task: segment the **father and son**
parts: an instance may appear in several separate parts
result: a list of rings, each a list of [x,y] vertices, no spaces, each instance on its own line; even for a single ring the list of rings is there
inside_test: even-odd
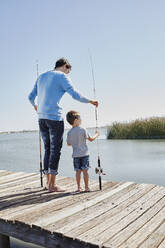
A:
[[[49,192],[61,192],[66,191],[60,187],[56,183],[56,176],[58,173],[58,169],[61,152],[63,141],[64,125],[64,121],[62,115],[62,108],[58,105],[63,95],[67,92],[74,99],[83,103],[89,103],[98,108],[98,101],[90,100],[82,95],[73,88],[71,80],[67,75],[71,72],[71,66],[67,59],[62,58],[57,61],[53,70],[42,74],[38,77],[36,81],[33,89],[29,95],[29,100],[34,107],[38,114],[38,119],[40,131],[44,145],[44,172],[46,176],[47,182],[47,188]],[[88,173],[89,165],[89,153],[87,145],[85,140],[94,141],[98,137],[99,133],[96,131],[95,135],[91,137],[90,136],[85,129],[81,127],[81,118],[79,112],[75,111],[69,111],[66,116],[67,121],[72,127],[67,134],[67,142],[68,146],[72,146],[73,150],[73,155],[72,153],[74,169],[76,173],[77,192],[81,192],[82,190],[80,183],[81,173],[83,173],[84,182],[85,188],[85,192],[89,192],[90,190],[88,183],[89,183],[89,177]],[[35,103],[35,99],[37,95],[37,106]]]

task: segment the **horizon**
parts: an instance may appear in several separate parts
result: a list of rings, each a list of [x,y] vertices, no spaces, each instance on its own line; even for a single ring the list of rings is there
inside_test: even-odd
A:
[[[111,127],[114,123],[118,123],[122,124],[129,123],[137,121],[141,121],[153,119],[157,119],[162,118],[160,119],[165,119],[165,116],[152,116],[144,118],[139,118],[132,120],[126,121],[128,120],[120,121],[114,121],[110,124],[107,124],[100,126],[97,127],[98,129],[102,128],[106,128]],[[39,126],[38,129],[26,129],[14,130],[10,130],[0,131],[0,135],[2,133],[10,133],[14,132],[12,133],[23,132],[38,132],[39,130]],[[94,126],[90,126],[84,127],[87,129],[94,129],[94,128],[96,129],[96,125]],[[65,127],[64,130],[68,130],[72,128],[71,126],[69,127]],[[81,125],[82,127],[84,126],[82,125]]]

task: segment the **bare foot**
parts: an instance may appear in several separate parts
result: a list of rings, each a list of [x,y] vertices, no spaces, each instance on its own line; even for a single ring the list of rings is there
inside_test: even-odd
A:
[[[55,186],[51,188],[49,188],[49,192],[65,192],[66,190],[59,187],[59,186]]]
[[[79,192],[77,193],[82,192],[82,188],[81,187],[79,188],[74,192]]]
[[[86,188],[84,192],[91,192],[90,188]]]
[[[44,190],[48,190],[49,188],[48,184],[47,182],[44,188]]]

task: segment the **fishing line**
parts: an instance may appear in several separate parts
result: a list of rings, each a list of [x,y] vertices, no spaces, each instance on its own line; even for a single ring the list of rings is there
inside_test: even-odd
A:
[[[42,150],[41,137],[41,133],[39,128],[39,143],[40,157],[40,177],[41,187],[43,187],[43,170],[42,167],[43,169],[42,164]],[[37,78],[38,80],[39,75],[38,64],[38,60],[36,60],[36,64]]]
[[[100,157],[99,144],[98,137],[97,139],[97,145],[98,161],[98,165],[95,169],[96,174],[100,175],[99,176],[99,189],[102,190],[102,180],[101,176],[103,173],[103,169],[101,167]],[[94,69],[92,57],[90,50],[88,49],[90,61],[92,74],[93,84],[93,90],[94,96],[94,100],[96,100],[96,84],[94,74]],[[98,110],[96,106],[95,107],[95,117],[96,127],[96,131],[98,131]]]
[[[93,82],[93,86],[94,100],[96,100],[96,86],[94,74],[94,68],[93,63],[92,56],[90,52],[90,51],[89,49],[89,54],[91,67],[92,75]],[[98,110],[96,106],[95,107],[95,117],[96,127],[96,131],[98,131]],[[99,143],[97,138],[97,150],[99,156]]]

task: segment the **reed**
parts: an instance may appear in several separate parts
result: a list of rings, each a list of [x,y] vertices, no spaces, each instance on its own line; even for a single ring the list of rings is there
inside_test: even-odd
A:
[[[138,119],[134,121],[122,123],[118,122],[114,122],[108,129],[107,139],[165,139],[165,117],[150,117],[152,118],[142,119]]]

